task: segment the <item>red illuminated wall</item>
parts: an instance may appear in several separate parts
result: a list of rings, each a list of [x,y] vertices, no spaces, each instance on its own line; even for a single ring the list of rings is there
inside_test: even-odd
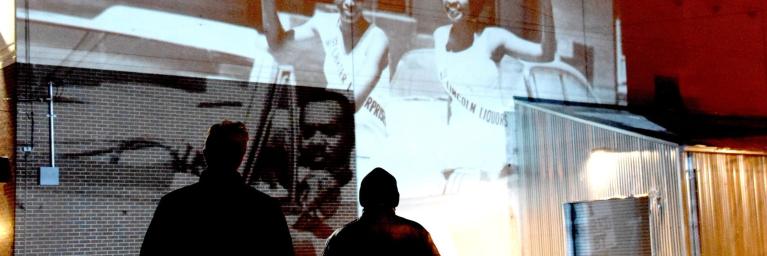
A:
[[[767,54],[765,47],[767,24],[764,17],[767,4],[760,0],[643,0],[639,1],[619,1],[618,8],[623,24],[623,47],[627,59],[628,93],[630,104],[635,106],[651,104],[654,97],[654,79],[656,75],[677,77],[682,98],[687,109],[697,113],[720,115],[755,116],[767,116]]]

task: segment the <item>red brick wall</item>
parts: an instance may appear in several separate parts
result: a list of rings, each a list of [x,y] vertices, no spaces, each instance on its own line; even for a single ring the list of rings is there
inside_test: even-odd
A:
[[[16,65],[9,65],[2,69],[2,73],[0,73],[0,156],[14,159],[14,146],[15,108],[15,101],[12,100],[14,95],[13,86],[8,86],[15,83],[15,70]],[[14,207],[15,193],[13,178],[9,181],[0,183],[0,255],[12,255],[13,247],[13,237]]]
[[[194,182],[202,168],[199,158],[207,127],[224,119],[241,120],[247,123],[252,137],[257,136],[262,114],[271,108],[270,136],[265,145],[266,150],[281,149],[294,159],[297,148],[291,141],[291,129],[296,127],[295,111],[296,107],[291,88],[295,88],[297,95],[316,93],[312,88],[261,85],[242,82],[34,65],[21,65],[19,71],[17,145],[34,147],[31,153],[17,152],[18,179],[15,253],[19,255],[42,254],[113,255],[136,255],[159,198],[169,191]],[[50,79],[61,85],[56,90],[56,163],[60,170],[60,186],[38,186],[38,167],[49,166],[47,103],[39,100],[47,97],[47,83]],[[356,217],[356,182],[353,177],[341,190],[341,198],[330,202],[339,209],[324,222],[332,228],[337,228]],[[291,190],[277,182],[274,176],[265,175],[262,182],[255,182],[254,186],[282,201],[289,225],[295,223],[298,213],[297,207],[289,197]],[[301,255],[313,255],[321,249],[325,238],[291,228],[297,252]],[[344,165],[353,166],[353,149]],[[264,162],[285,167],[283,162]],[[295,170],[296,177],[305,174]]]

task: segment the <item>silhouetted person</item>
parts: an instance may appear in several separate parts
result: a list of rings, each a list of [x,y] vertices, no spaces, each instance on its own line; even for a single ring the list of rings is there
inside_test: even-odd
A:
[[[207,169],[201,174],[199,182],[168,193],[161,199],[145,236],[141,250],[141,255],[293,255],[292,240],[283,214],[277,201],[269,196],[245,184],[241,176],[237,171],[246,150],[248,134],[244,124],[240,122],[225,121],[214,125],[209,129],[203,152],[207,163]]]
[[[328,256],[365,255],[410,255],[414,256],[427,255],[440,255],[433,242],[428,231],[416,222],[395,215],[395,208],[399,202],[399,195],[395,178],[382,168],[376,168],[363,179],[360,189],[360,203],[364,207],[362,216],[358,219],[349,223],[334,233],[328,240],[323,255]]]

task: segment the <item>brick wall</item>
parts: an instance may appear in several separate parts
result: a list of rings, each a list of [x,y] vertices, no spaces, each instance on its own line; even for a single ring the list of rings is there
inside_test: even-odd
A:
[[[15,128],[14,119],[15,101],[11,100],[14,94],[14,86],[8,86],[15,83],[16,64],[12,64],[3,68],[0,74],[0,156],[14,159],[14,126]],[[7,182],[0,182],[0,255],[12,255],[13,241],[14,204],[15,196],[15,192],[13,179],[11,176],[11,180]],[[11,173],[14,173],[12,168]]]
[[[17,151],[17,201],[15,254],[19,255],[44,254],[73,255],[134,255],[138,253],[144,234],[160,197],[170,191],[196,181],[203,168],[200,155],[206,131],[209,126],[224,119],[241,120],[247,123],[252,139],[249,153],[242,168],[252,185],[282,201],[298,255],[313,255],[322,250],[324,235],[294,226],[302,211],[295,186],[306,174],[298,160],[300,148],[298,97],[320,93],[316,88],[276,86],[241,82],[49,66],[19,64],[16,144],[33,148],[32,152]],[[50,165],[47,103],[39,99],[47,98],[47,81],[53,81],[58,85],[55,91],[56,133],[56,164],[60,169],[60,186],[38,186],[38,167]],[[340,197],[324,200],[333,211],[320,221],[333,230],[356,217],[356,182],[354,177],[340,188]],[[353,175],[353,137],[343,146],[350,149],[340,166],[347,166]],[[353,133],[353,119],[341,126]]]

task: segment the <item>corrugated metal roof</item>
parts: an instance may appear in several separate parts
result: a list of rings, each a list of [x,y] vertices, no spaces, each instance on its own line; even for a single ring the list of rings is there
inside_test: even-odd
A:
[[[624,106],[589,104],[517,98],[516,100],[537,107],[560,113],[570,117],[640,134],[662,140],[688,146],[695,146],[694,148],[686,147],[692,150],[704,148],[763,154],[767,154],[767,118],[700,115],[674,111],[670,112],[641,110],[633,109]]]

